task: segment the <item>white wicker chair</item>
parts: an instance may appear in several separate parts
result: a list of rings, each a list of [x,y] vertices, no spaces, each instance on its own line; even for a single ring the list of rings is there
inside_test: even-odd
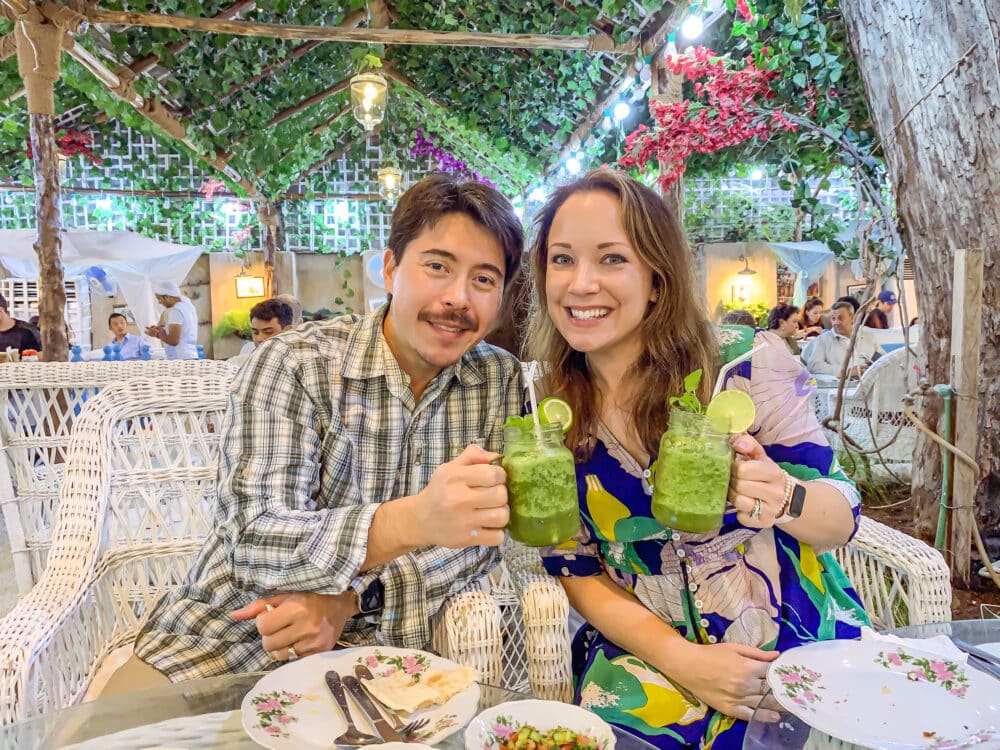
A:
[[[8,459],[0,462],[0,505],[10,540],[18,592],[24,595],[38,579],[45,566],[72,426],[84,403],[105,386],[138,377],[207,377],[230,380],[236,368],[226,361],[206,360],[161,360],[157,361],[53,363],[0,363],[0,445]]]
[[[77,703],[83,696],[105,658],[116,648],[131,644],[152,606],[168,590],[181,582],[192,564],[211,525],[216,498],[218,437],[214,427],[220,423],[227,403],[228,377],[212,379],[198,378],[138,379],[107,387],[88,401],[76,421],[66,457],[65,473],[49,559],[40,581],[0,623],[0,725]],[[437,616],[433,630],[434,645],[441,654],[479,669],[487,681],[497,684],[504,674],[504,642],[500,608],[516,598],[511,587],[492,585],[493,597],[481,590],[458,595]],[[502,567],[494,577],[500,583]]]
[[[951,620],[951,587],[949,570],[941,555],[923,542],[863,516],[858,533],[850,543],[835,554],[861,598],[876,628],[887,629],[904,625]],[[559,583],[544,572],[536,551],[530,551],[516,560],[507,559],[520,588],[525,627],[525,647],[528,664],[528,678],[533,694],[541,698],[566,701],[572,698],[570,659],[569,607],[565,593]]]
[[[912,468],[912,457],[916,442],[917,430],[903,412],[902,398],[917,386],[917,375],[913,368],[916,355],[912,349],[909,353],[904,346],[880,358],[864,373],[857,386],[845,394],[842,414],[845,434],[866,451],[893,441],[878,453],[869,454],[868,458],[873,468],[884,463],[889,470],[898,475],[909,478]],[[830,409],[834,405],[831,397]]]

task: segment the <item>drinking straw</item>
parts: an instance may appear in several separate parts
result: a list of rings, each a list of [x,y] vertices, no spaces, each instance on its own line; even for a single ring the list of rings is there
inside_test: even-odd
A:
[[[720,370],[712,394],[713,398],[720,393],[726,376],[734,367],[751,358],[753,354],[765,348],[767,344],[762,344],[752,348],[751,350],[728,363]]]
[[[541,443],[543,439],[538,413],[538,407],[536,395],[534,387],[534,382],[538,365],[538,361],[534,360],[527,363],[522,363],[522,371],[527,385],[530,404],[532,409],[533,425],[534,433],[537,441]]]

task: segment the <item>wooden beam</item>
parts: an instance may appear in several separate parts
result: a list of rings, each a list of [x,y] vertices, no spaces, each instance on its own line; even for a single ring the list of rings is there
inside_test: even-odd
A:
[[[259,23],[145,13],[113,11],[95,8],[88,10],[87,16],[92,23],[167,28],[184,31],[197,31],[230,35],[370,44],[452,46],[545,49],[572,51],[584,51],[589,53],[630,54],[636,52],[637,44],[633,42],[618,46],[608,35],[600,34],[578,36],[566,35],[505,34],[399,29],[349,29],[343,28]]]
[[[201,191],[167,191],[100,188],[61,187],[61,193],[69,195],[91,195],[102,196],[107,195],[129,197],[172,198],[198,200],[205,200]],[[378,194],[349,192],[343,193],[313,193],[308,199],[305,193],[297,192],[288,192],[280,195],[279,200],[311,200],[342,199],[362,201],[384,200]],[[0,192],[27,193],[35,192],[34,186],[11,183],[0,183]],[[240,200],[244,198],[231,192],[214,192],[216,197]]]
[[[337,113],[313,129],[310,133],[310,138],[314,138],[327,130],[339,121],[351,113],[351,106],[346,106]],[[258,170],[254,176],[258,179],[276,165],[282,162],[295,151],[299,144],[297,143],[288,149],[272,164],[265,168]]]
[[[246,11],[256,7],[256,0],[238,0],[238,1],[224,9],[213,17],[217,19],[231,20],[236,18]],[[128,67],[137,75],[144,73],[160,62],[160,57],[155,54],[151,54],[130,63]],[[167,51],[173,55],[179,54],[193,43],[193,39],[185,39],[167,44]]]
[[[245,81],[235,85],[222,94],[218,101],[223,102],[235,94],[269,76],[274,72],[284,67],[293,61],[298,59],[324,43],[323,41],[310,41],[296,47],[283,59],[264,68],[260,73]],[[353,12],[346,17],[340,25],[345,28],[356,28],[365,18],[365,13],[362,9]]]
[[[303,111],[348,88],[350,84],[350,78],[345,78],[328,88],[311,96],[305,100],[274,115],[264,126],[262,131],[286,120]],[[253,137],[260,137],[261,133],[257,132],[252,133],[246,132],[231,143],[225,156],[227,160],[232,157],[233,150]]]
[[[984,254],[982,250],[956,249],[954,261],[953,304],[951,346],[951,382],[956,392],[955,427],[955,446],[970,456],[977,456],[979,421],[979,371],[983,292],[983,264]],[[951,569],[953,581],[969,587],[973,524],[977,524],[975,503],[978,485],[978,472],[963,461],[955,461],[953,507],[951,513]]]

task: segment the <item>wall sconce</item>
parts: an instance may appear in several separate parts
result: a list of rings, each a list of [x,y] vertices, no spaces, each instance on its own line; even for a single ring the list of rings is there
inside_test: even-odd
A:
[[[749,276],[758,273],[749,267],[748,260],[745,255],[746,254],[741,254],[738,260],[743,261],[745,265],[744,269],[740,270],[737,275]]]
[[[237,298],[251,298],[264,296],[264,277],[250,275],[242,271],[235,277],[236,291]]]

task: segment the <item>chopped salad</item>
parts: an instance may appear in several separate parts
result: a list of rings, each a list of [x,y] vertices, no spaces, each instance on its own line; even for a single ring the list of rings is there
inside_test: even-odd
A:
[[[543,732],[529,725],[524,725],[499,744],[498,750],[599,750],[599,743],[594,739],[564,727],[559,727]]]

